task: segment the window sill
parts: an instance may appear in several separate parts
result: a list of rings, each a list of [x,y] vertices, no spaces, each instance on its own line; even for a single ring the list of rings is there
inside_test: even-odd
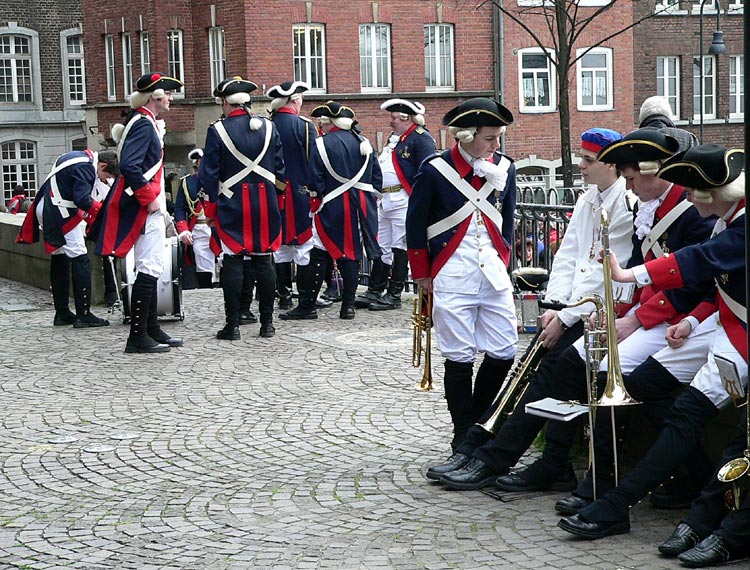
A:
[[[525,108],[523,107],[519,109],[519,113],[526,114],[544,114],[555,113],[557,112],[557,108],[546,107],[537,109],[533,108]]]

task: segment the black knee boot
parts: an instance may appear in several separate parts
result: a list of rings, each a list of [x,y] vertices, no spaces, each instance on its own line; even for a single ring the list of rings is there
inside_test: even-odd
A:
[[[340,310],[340,318],[345,319],[353,319],[355,316],[355,297],[359,279],[359,263],[354,260],[350,260],[338,259],[337,264],[343,280],[342,303]]]
[[[355,308],[365,308],[377,301],[385,291],[391,266],[384,264],[381,258],[376,258],[372,263],[370,274],[368,278],[368,288],[366,292],[356,297],[355,302]]]
[[[147,330],[148,320],[152,298],[155,294],[157,278],[139,272],[132,288],[130,302],[130,316],[131,320],[130,331],[125,350],[126,353],[144,353],[165,352],[170,349],[169,345],[158,343],[148,335]]]
[[[272,338],[275,334],[275,328],[273,325],[273,314],[276,286],[277,282],[271,256],[269,255],[252,256],[253,270],[256,278],[257,292],[261,325],[260,330],[260,336],[266,338]]]
[[[210,272],[201,272],[196,272],[196,277],[198,288],[213,288],[213,274]]]
[[[473,423],[477,422],[491,406],[505,378],[513,363],[513,359],[494,359],[485,353],[484,359],[478,370],[474,384],[472,397]]]
[[[317,319],[316,300],[325,277],[326,267],[328,263],[329,256],[324,250],[313,248],[310,255],[310,261],[308,265],[298,267],[297,281],[299,296],[297,307],[286,313],[282,313],[279,317],[283,320],[298,320]]]
[[[444,365],[445,369],[444,381],[445,395],[453,425],[454,436],[451,445],[455,452],[465,437],[466,433],[473,423],[472,386],[473,364],[446,360]]]
[[[74,324],[75,319],[75,314],[70,311],[69,306],[70,282],[70,259],[64,254],[59,254],[50,256],[50,280],[55,310],[54,326],[62,326]]]
[[[107,326],[110,324],[108,320],[97,317],[90,312],[91,296],[91,278],[90,263],[87,253],[70,259],[76,311],[76,316],[73,324],[74,328],[82,328]]]
[[[257,323],[258,319],[251,311],[251,305],[253,301],[254,291],[256,284],[255,267],[252,259],[244,259],[244,255],[239,257],[243,257],[242,264],[242,280],[241,291],[239,301],[239,325],[253,324]]]
[[[391,310],[401,308],[402,304],[401,297],[408,275],[408,256],[406,251],[401,249],[393,249],[393,261],[391,277],[386,294],[379,298],[377,302],[370,305],[369,309],[374,311]]]
[[[118,290],[119,284],[116,277],[115,262],[116,258],[109,256],[101,256],[104,282],[104,296],[106,304],[110,307],[113,307],[118,300]]]
[[[293,308],[292,293],[292,262],[275,263],[276,281],[276,292],[279,298],[278,308],[285,310]]]
[[[171,347],[176,347],[183,346],[184,343],[182,339],[172,337],[161,329],[158,320],[158,280],[153,283],[152,293],[147,321],[147,335],[160,344],[165,344]]]
[[[222,274],[222,288],[224,297],[226,324],[224,328],[217,332],[216,338],[222,340],[240,340],[239,324],[241,300],[244,282],[243,275],[243,255],[228,255],[224,255]]]

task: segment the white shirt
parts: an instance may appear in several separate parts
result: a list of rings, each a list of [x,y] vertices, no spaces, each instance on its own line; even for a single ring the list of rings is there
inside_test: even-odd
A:
[[[382,187],[384,188],[401,184],[396,172],[393,160],[392,154],[401,136],[392,133],[389,138],[388,142],[379,156],[379,163],[381,168],[382,178]],[[379,205],[386,211],[393,210],[401,208],[406,209],[408,206],[408,194],[403,188],[398,192],[383,193],[379,201]]]

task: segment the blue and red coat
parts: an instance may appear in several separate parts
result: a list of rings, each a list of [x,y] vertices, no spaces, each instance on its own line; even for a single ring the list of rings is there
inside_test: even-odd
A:
[[[94,155],[90,150],[69,152],[58,157],[55,162],[55,169],[68,161],[76,159],[88,159],[84,162],[78,162],[62,168],[54,175],[58,194],[57,198],[74,203],[75,207],[56,206],[53,202],[55,195],[51,177],[46,180],[36,194],[32,207],[26,217],[16,239],[16,243],[36,243],[39,239],[39,225],[35,210],[40,200],[44,199],[43,214],[43,238],[47,254],[66,244],[64,236],[84,220],[84,213],[89,221],[95,219],[102,204],[92,198],[92,190],[97,178],[97,166],[94,161]]]
[[[202,188],[197,173],[185,176],[180,179],[175,200],[174,212],[175,226],[178,234],[187,231],[192,231],[196,224],[200,213],[204,211],[204,203],[205,193],[200,192]],[[210,243],[210,247],[213,253],[218,256],[221,252],[221,248],[216,230],[212,227]]]
[[[747,323],[743,321],[746,314],[746,300],[745,251],[746,243],[744,199],[738,205],[737,211],[725,230],[703,243],[683,248],[665,257],[646,262],[645,266],[653,282],[652,286],[657,290],[662,290],[700,285],[707,276],[714,279],[717,287],[721,289],[722,294],[716,294],[715,308],[719,311],[720,321],[730,341],[747,362],[748,358],[747,341]],[[725,294],[736,308],[741,308],[739,317],[729,306],[724,296]]]
[[[378,228],[377,198],[375,193],[353,187],[326,203],[314,218],[315,227],[324,246],[333,259],[361,260],[363,256],[363,244],[369,259],[380,258],[380,250],[376,239]],[[341,177],[347,180],[354,178],[367,160],[366,169],[358,182],[371,185],[379,192],[382,188],[382,173],[374,151],[366,158],[360,153],[360,143],[367,139],[353,131],[334,128],[321,138],[333,170]],[[311,155],[311,175],[309,189],[317,195],[312,201],[312,209],[316,210],[323,199],[342,185],[328,172],[316,144]]]
[[[702,276],[683,288],[660,291],[649,285],[637,290],[634,300],[640,302],[640,306],[634,313],[644,328],[649,329],[664,322],[675,324],[691,312],[712,289],[713,285],[710,276]],[[674,252],[688,246],[700,243],[709,238],[715,223],[715,218],[702,218],[695,207],[690,206],[656,239],[664,253]],[[683,187],[674,184],[655,214],[652,228],[673,209],[686,199],[686,193]],[[634,232],[632,254],[627,266],[633,267],[655,259],[654,251],[648,250],[644,259],[642,251],[642,241]],[[636,205],[634,216],[638,213]]]
[[[154,115],[147,108],[137,108],[126,126],[127,131],[119,147],[119,163],[120,173],[105,200],[102,212],[92,230],[91,234],[96,237],[97,243],[95,252],[99,255],[112,255],[123,258],[133,246],[144,228],[148,214],[147,206],[159,197],[162,192],[163,165],[148,180],[146,176],[162,161],[163,147]]]
[[[19,194],[12,196],[6,206],[9,213],[14,214],[18,214],[20,210],[23,203],[27,198],[25,194]]]
[[[406,235],[408,254],[414,279],[430,277],[434,278],[446,262],[455,252],[465,235],[471,220],[469,216],[455,226],[427,240],[427,227],[450,216],[464,206],[468,199],[445,178],[428,160],[423,163],[418,172],[409,201],[406,222]],[[516,193],[515,167],[511,162],[504,189],[490,192],[485,199],[492,207],[498,209],[502,216],[502,228],[498,226],[483,213],[482,218],[494,246],[507,268],[510,260],[510,246],[512,242]],[[472,167],[461,155],[456,144],[450,149],[444,150],[440,155],[458,174],[474,188],[478,190],[485,184],[485,178],[475,176]],[[497,165],[505,155],[495,151],[491,160]]]
[[[209,200],[204,203],[206,216],[215,220],[215,225],[220,241],[236,254],[267,253],[277,250],[282,241],[279,199],[286,186],[284,181],[285,172],[281,141],[278,132],[271,121],[253,116],[253,120],[261,120],[262,126],[253,132],[248,125],[251,118],[244,109],[238,109],[209,127],[198,176]],[[243,156],[255,162],[263,150],[267,133],[270,128],[270,143],[259,163],[274,179],[270,180],[257,172],[249,172],[228,188],[223,189],[224,183],[247,168],[229,149],[222,140],[216,126],[222,124],[232,143]]]
[[[299,188],[309,186],[309,163],[311,150],[318,135],[315,126],[310,120],[300,116],[290,109],[282,108],[274,113],[272,120],[281,137],[285,168],[286,183],[282,203],[282,243],[286,245],[300,245],[312,238],[312,219],[310,215],[309,196]]]
[[[414,181],[420,166],[425,159],[435,154],[436,150],[435,141],[427,129],[413,124],[399,139],[391,155],[396,174],[402,186],[407,193],[411,194]]]

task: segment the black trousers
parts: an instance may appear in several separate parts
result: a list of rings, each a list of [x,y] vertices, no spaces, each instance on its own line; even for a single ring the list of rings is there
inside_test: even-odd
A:
[[[457,451],[480,459],[497,472],[505,471],[514,465],[526,451],[546,422],[544,418],[525,414],[525,404],[550,396],[556,377],[556,366],[561,353],[580,337],[583,331],[583,324],[579,322],[564,333],[553,348],[548,352],[530,383],[528,388],[513,412],[507,419],[493,438],[476,424],[470,428],[462,444],[458,446]],[[490,409],[477,421],[481,423],[490,417],[494,410]]]

